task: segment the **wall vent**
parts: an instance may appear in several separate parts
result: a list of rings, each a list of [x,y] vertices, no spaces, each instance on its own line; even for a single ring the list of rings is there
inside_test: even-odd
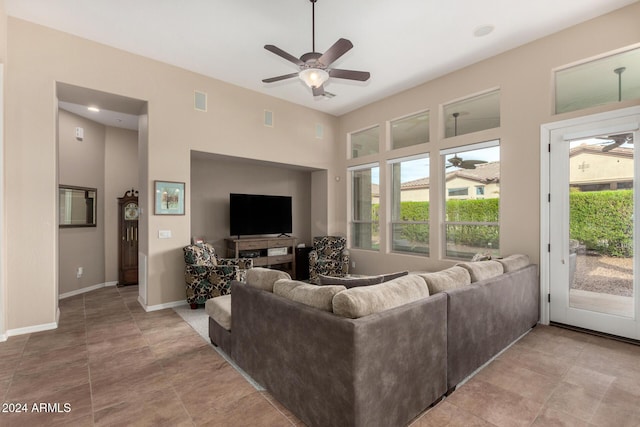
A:
[[[273,114],[273,112],[272,111],[264,110],[264,125],[268,127],[274,127]]]
[[[206,112],[207,110],[207,94],[203,92],[198,91],[194,91],[194,109],[198,111]]]

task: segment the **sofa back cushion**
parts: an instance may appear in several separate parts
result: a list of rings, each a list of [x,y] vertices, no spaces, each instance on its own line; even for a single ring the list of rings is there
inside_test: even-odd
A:
[[[430,294],[434,294],[440,292],[449,290],[465,286],[471,284],[471,277],[468,270],[460,266],[455,266],[444,270],[436,272],[419,274],[419,275],[426,283],[429,289]]]
[[[429,290],[424,280],[416,275],[406,275],[390,281],[376,285],[356,287],[346,290],[335,295],[333,299],[333,312],[338,315],[349,318],[358,318],[386,310],[418,300],[429,296]]]
[[[282,279],[291,279],[290,275],[283,271],[260,267],[256,267],[251,269],[246,270],[246,282],[249,286],[269,292],[273,292],[275,281]]]
[[[456,265],[467,269],[470,275],[472,283],[495,277],[504,273],[503,265],[497,261],[489,260],[490,261],[468,262],[459,263]]]
[[[289,279],[280,279],[275,282],[273,292],[275,294],[294,301],[322,310],[332,312],[332,301],[335,295],[346,289],[345,286],[335,285],[319,286]]]
[[[530,261],[528,256],[524,254],[515,254],[509,256],[502,259],[497,259],[503,266],[505,273],[517,270],[522,268],[530,264]]]

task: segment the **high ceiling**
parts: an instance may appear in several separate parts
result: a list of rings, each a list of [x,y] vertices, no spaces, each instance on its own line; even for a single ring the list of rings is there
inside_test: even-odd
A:
[[[339,115],[505,51],[632,3],[638,0],[535,0],[467,0],[447,1],[425,0],[316,0],[316,50],[323,52],[339,38],[350,39],[355,46],[333,64],[337,68],[369,71],[372,77],[366,83],[334,79],[325,84],[326,90],[337,95],[333,98],[313,97],[309,88],[296,78],[273,84],[261,83],[264,78],[296,72],[296,66],[264,49],[264,44],[272,44],[297,57],[311,50],[311,4],[309,0],[52,0],[4,0],[7,14],[196,72],[227,82],[331,114]],[[474,31],[487,25],[495,27],[491,33],[483,37],[474,37]]]

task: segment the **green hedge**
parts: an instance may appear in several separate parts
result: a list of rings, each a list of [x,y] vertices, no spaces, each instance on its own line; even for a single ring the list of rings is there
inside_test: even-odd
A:
[[[571,192],[569,196],[570,206],[570,238],[576,240],[585,245],[587,250],[594,251],[603,255],[618,257],[633,257],[633,190],[613,190],[611,191],[585,192]]]
[[[447,200],[447,220],[462,222],[498,222],[499,216],[499,198],[492,199],[466,200]],[[449,226],[448,238],[454,240],[460,244],[478,247],[490,247],[497,248],[499,244],[499,227],[493,227],[469,225]],[[407,201],[400,204],[400,217],[402,221],[429,221],[429,202],[421,202]],[[401,238],[405,239],[411,242],[428,242],[429,230],[422,225],[403,225]],[[379,225],[379,205],[375,203],[372,207],[372,220]]]
[[[618,190],[614,191],[584,192],[570,192],[570,238],[577,240],[586,246],[587,250],[594,251],[604,255],[620,257],[631,257],[633,253],[632,241],[633,219],[633,190]],[[473,200],[448,200],[446,206],[446,221],[461,222],[499,222],[499,198]],[[490,247],[497,248],[499,244],[499,227],[465,225],[449,226],[448,238],[461,244],[476,247]],[[429,219],[429,202],[402,202],[400,216],[403,221],[424,221]],[[403,227],[402,238],[414,242],[428,242],[428,231],[421,225],[407,225]],[[379,228],[379,205],[375,203],[372,207],[372,216],[377,232]]]

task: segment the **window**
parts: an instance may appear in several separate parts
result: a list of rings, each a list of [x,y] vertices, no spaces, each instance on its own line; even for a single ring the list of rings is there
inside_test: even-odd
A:
[[[391,148],[394,149],[402,148],[429,142],[429,116],[428,112],[423,112],[411,116],[396,120],[391,122]]]
[[[352,190],[351,241],[351,247],[357,248],[378,250],[380,242],[379,231],[379,168],[378,164],[358,166],[350,169],[351,173]]]
[[[391,176],[391,227],[392,251],[413,253],[425,255],[429,255],[429,158],[425,154],[417,157],[390,160]]]
[[[461,188],[448,188],[447,190],[449,198],[450,197],[464,196],[468,196],[468,187],[465,187]]]
[[[495,128],[500,126],[500,91],[496,90],[491,92],[447,104],[443,108],[443,114],[445,122],[445,138],[453,137],[483,130]]]
[[[640,66],[640,49],[635,49],[559,70],[555,72],[555,114],[579,110],[591,107],[640,98],[640,74],[638,70]]]
[[[368,129],[350,134],[350,140],[351,158],[357,158],[372,154],[377,154],[379,151],[379,125]]]
[[[444,184],[445,188],[444,215],[445,257],[457,259],[470,259],[477,253],[488,253],[494,256],[499,255],[499,210],[500,188],[500,151],[498,140],[440,151],[445,168]],[[469,188],[476,190],[470,192]]]

